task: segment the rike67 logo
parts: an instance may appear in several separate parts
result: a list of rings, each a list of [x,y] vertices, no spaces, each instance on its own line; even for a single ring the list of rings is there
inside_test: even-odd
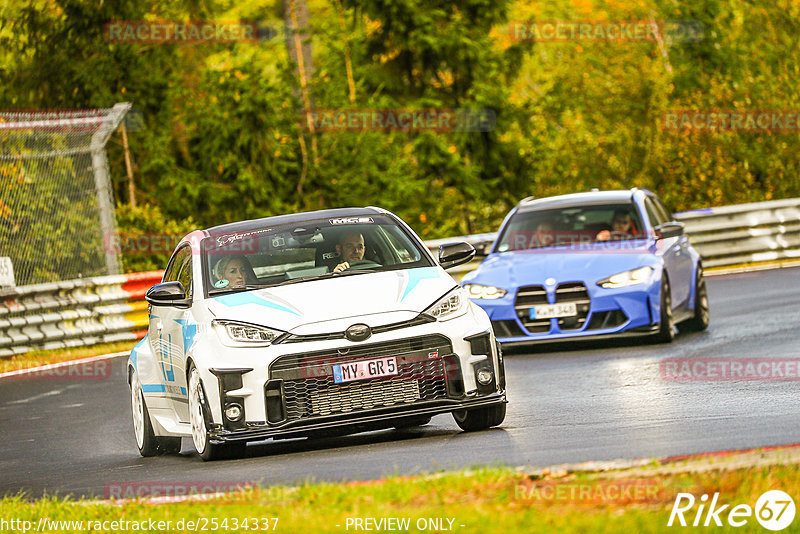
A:
[[[719,493],[714,493],[710,502],[707,493],[700,496],[699,503],[691,493],[679,493],[676,498],[671,511],[667,526],[701,526],[706,527],[713,526],[722,527],[725,522],[732,527],[740,527],[746,525],[754,517],[761,526],[772,531],[780,531],[786,528],[793,522],[796,511],[794,500],[786,493],[779,490],[770,490],[761,495],[757,501],[754,509],[746,504],[740,504],[733,506],[719,503]]]

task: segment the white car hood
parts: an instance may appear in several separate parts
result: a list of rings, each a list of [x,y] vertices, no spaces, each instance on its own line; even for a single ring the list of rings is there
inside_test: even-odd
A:
[[[355,323],[364,323],[370,326],[377,326],[412,319],[457,285],[453,279],[438,266],[412,269],[345,276],[229,294],[206,299],[207,307],[217,319],[238,320],[303,335],[341,331]]]

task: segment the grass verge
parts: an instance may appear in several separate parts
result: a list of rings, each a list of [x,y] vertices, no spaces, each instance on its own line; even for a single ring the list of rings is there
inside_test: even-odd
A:
[[[280,532],[346,532],[387,530],[391,525],[399,532],[513,532],[536,533],[565,532],[665,532],[675,530],[667,525],[677,493],[692,493],[698,501],[684,516],[690,526],[694,520],[703,494],[711,500],[718,491],[718,506],[730,504],[719,517],[724,527],[710,527],[715,532],[741,532],[764,531],[754,516],[746,517],[745,529],[728,525],[728,514],[735,505],[744,504],[754,508],[761,493],[779,488],[797,500],[800,495],[800,463],[729,469],[724,464],[683,472],[679,469],[665,469],[655,462],[651,467],[590,473],[546,472],[529,475],[507,468],[483,468],[411,477],[397,477],[375,482],[342,484],[307,483],[297,487],[254,488],[206,499],[156,505],[147,500],[128,500],[124,502],[94,502],[47,497],[30,503],[21,495],[0,500],[0,521],[25,520],[32,530],[47,517],[47,531],[137,531],[141,530],[180,532],[211,530],[223,531],[274,530]],[[56,525],[55,521],[83,521],[79,524]],[[783,532],[797,531],[798,519]],[[385,523],[389,517],[402,522]],[[160,480],[160,489],[170,487]],[[699,524],[705,521],[707,505]],[[362,528],[357,528],[356,518],[361,520]],[[113,525],[110,521],[129,521]]]
[[[0,359],[0,373],[11,371],[36,367],[44,365],[68,361],[117,352],[128,351],[134,346],[135,341],[123,341],[113,343],[99,344],[90,346],[48,350],[36,350],[10,357]]]

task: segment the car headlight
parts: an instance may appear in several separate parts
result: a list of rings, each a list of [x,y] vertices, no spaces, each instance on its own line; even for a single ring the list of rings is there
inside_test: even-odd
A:
[[[488,300],[499,299],[506,295],[507,291],[504,289],[493,286],[482,285],[478,284],[465,284],[463,287],[468,293],[469,298],[474,299],[484,299]]]
[[[279,336],[284,333],[281,331],[264,327],[241,322],[222,320],[213,320],[212,323],[222,343],[229,346],[268,346]]]
[[[652,267],[646,266],[643,267],[619,273],[598,282],[596,283],[601,287],[609,289],[625,287],[643,283],[648,281],[653,271]]]
[[[466,313],[469,303],[465,290],[461,287],[457,287],[427,309],[424,313],[442,321],[452,319],[460,316]]]

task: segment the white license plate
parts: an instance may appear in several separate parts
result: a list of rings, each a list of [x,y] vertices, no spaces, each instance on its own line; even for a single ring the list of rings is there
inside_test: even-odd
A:
[[[395,357],[384,358],[354,362],[350,363],[333,365],[332,369],[335,383],[340,383],[358,380],[398,375],[398,371]]]
[[[530,308],[529,313],[530,319],[546,319],[577,316],[577,311],[576,304],[574,303],[564,303],[549,305],[540,305]]]

